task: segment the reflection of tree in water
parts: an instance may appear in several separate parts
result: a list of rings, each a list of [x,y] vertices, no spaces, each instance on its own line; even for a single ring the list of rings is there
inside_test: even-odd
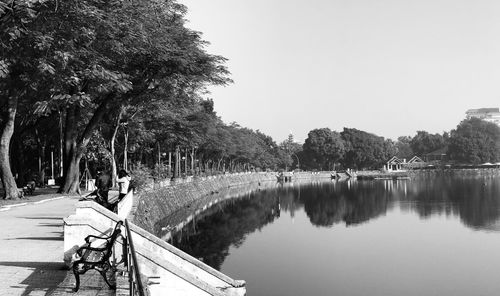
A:
[[[406,209],[415,211],[422,217],[429,217],[435,214],[458,215],[465,225],[475,228],[482,228],[487,227],[499,219],[500,211],[500,181],[496,178],[451,177],[447,176],[432,177],[420,178],[411,183],[410,198],[413,202],[405,205]]]
[[[334,187],[330,184],[318,184],[301,188],[301,197],[300,202],[304,204],[304,208],[312,224],[318,226],[331,226],[334,224],[343,222],[347,225],[362,223],[370,219],[386,213],[388,205],[392,195],[391,191],[387,191],[383,182],[365,182],[359,183],[337,182]]]
[[[228,200],[212,207],[173,237],[173,244],[197,258],[203,258],[203,261],[219,270],[227,255],[231,245],[238,246],[244,242],[246,235],[261,228],[279,217],[281,211],[288,213],[293,217],[295,212],[303,207],[312,224],[316,226],[331,226],[337,223],[344,223],[348,225],[355,225],[383,215],[398,201],[402,210],[416,212],[421,217],[425,218],[436,214],[459,215],[464,224],[471,227],[492,229],[491,224],[498,220],[500,213],[500,180],[489,178],[480,179],[476,178],[441,177],[434,176],[426,178],[419,178],[408,181],[383,181],[319,183],[300,186],[287,185],[280,188],[253,193],[243,198]]]
[[[297,187],[287,186],[289,187],[284,187],[277,190],[277,194],[279,195],[281,210],[286,211],[284,212],[289,212],[291,217],[295,217],[295,211],[299,210],[302,206],[298,200],[300,195],[300,189],[297,185]]]
[[[243,242],[247,234],[251,233],[258,229],[258,230],[278,217],[280,212],[278,198],[275,190],[269,190],[251,194],[247,197],[235,200],[229,200],[214,206],[200,217],[196,221],[196,225],[188,225],[181,232],[174,235],[172,240],[172,244],[182,250],[197,258],[202,258],[204,262],[219,270],[227,255],[231,245],[240,246]]]
[[[421,217],[425,218],[434,215],[459,215],[464,224],[471,227],[492,229],[491,225],[500,219],[500,179],[494,177],[448,176],[442,175],[416,178],[410,181],[391,181],[355,182],[337,182],[334,186],[327,184],[320,184],[302,187],[300,201],[312,223],[317,226],[330,226],[344,221],[346,225],[362,223],[385,213],[388,207],[392,205],[391,201],[399,201],[403,210],[415,211]]]

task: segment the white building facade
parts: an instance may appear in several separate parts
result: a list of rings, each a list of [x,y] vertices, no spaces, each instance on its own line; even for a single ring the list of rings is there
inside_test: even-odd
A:
[[[474,118],[479,118],[486,121],[494,123],[500,126],[500,112],[499,108],[482,108],[478,109],[470,109],[466,111],[466,117],[467,119]]]

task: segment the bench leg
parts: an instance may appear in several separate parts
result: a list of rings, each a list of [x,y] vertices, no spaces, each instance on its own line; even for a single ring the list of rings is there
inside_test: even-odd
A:
[[[80,274],[77,268],[75,267],[77,266],[73,266],[73,271],[75,278],[76,283],[75,285],[75,289],[74,287],[73,292],[77,292],[79,290],[80,282]]]
[[[101,270],[98,270],[101,275],[104,279],[106,283],[110,288],[111,289],[116,289],[116,285],[114,285],[110,284],[110,283],[107,278],[106,273],[106,271],[109,269],[105,269]]]

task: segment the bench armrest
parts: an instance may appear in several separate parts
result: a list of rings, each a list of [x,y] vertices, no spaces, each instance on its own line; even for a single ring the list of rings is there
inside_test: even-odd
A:
[[[90,238],[100,239],[103,240],[107,240],[111,238],[111,236],[107,237],[101,237],[93,235],[89,235],[85,238],[85,242],[88,244],[90,244]]]

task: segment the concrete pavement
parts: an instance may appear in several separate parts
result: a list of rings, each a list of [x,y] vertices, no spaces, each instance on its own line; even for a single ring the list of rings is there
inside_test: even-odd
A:
[[[90,271],[81,277],[81,287],[79,293],[73,293],[71,290],[74,285],[74,275],[66,269],[63,263],[63,218],[75,212],[75,206],[78,201],[79,197],[75,196],[14,207],[0,213],[0,296],[9,295],[114,295],[114,291],[108,289],[104,282],[96,271]]]

